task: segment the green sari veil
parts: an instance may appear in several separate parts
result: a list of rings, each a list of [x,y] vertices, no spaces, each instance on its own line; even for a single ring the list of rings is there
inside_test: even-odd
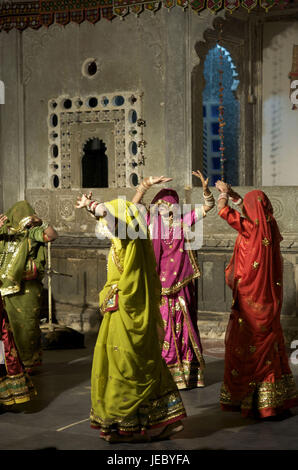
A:
[[[34,229],[25,228],[31,222],[31,218],[34,214],[34,210],[27,201],[20,201],[15,204],[5,213],[7,220],[5,224],[0,229],[0,288],[2,296],[16,293],[20,291],[21,287],[21,283],[26,266],[27,261],[30,250],[34,243],[30,238],[31,233]],[[34,256],[37,268],[44,266],[46,257],[44,244],[37,247],[37,252]],[[43,239],[38,240],[42,243]]]

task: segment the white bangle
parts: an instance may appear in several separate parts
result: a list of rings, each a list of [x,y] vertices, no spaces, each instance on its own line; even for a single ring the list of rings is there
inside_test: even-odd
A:
[[[232,203],[235,205],[240,205],[243,201],[241,197],[239,199],[235,201],[235,200],[232,199]]]
[[[212,207],[216,204],[215,203],[214,199],[210,201],[206,200],[205,203],[205,205],[208,207]]]
[[[227,193],[221,192],[218,198],[218,201],[222,199],[228,199],[228,194]]]
[[[208,195],[207,196],[203,193],[204,200],[205,199],[212,199],[213,198],[213,194],[211,193]]]

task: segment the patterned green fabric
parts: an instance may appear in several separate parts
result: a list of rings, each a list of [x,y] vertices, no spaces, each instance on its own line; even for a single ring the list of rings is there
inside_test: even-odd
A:
[[[30,222],[30,218],[34,213],[32,207],[25,201],[20,201],[6,212],[7,222],[0,230],[0,289],[4,305],[7,312],[17,348],[21,358],[26,367],[31,367],[35,364],[40,363],[41,349],[41,338],[39,326],[39,322],[42,286],[41,281],[44,273],[46,261],[46,251],[43,239],[44,226],[29,227],[25,226]]]
[[[112,246],[108,260],[108,269],[107,282],[100,294],[101,311],[105,311],[103,307],[109,305],[108,301],[116,291],[118,295],[118,308],[112,312],[106,310],[100,329],[94,353],[91,383],[91,395],[92,401],[91,420],[93,425],[98,425],[107,433],[113,425],[123,432],[140,431],[146,427],[157,426],[184,416],[185,412],[179,393],[170,373],[161,355],[158,333],[158,326],[163,327],[159,307],[161,285],[156,270],[154,253],[149,240],[112,238]],[[127,212],[121,213],[116,208],[118,200],[105,204],[111,214],[128,225],[139,216],[135,213],[133,218]],[[130,203],[122,201],[118,204],[126,204],[126,208],[130,208]]]
[[[22,373],[16,376],[10,377],[6,375],[5,377],[0,377],[0,404],[6,406],[16,404],[24,403],[29,401],[36,393],[33,385],[31,381],[27,375]]]
[[[8,316],[17,349],[21,359],[26,368],[31,368],[41,363],[41,333],[39,325],[40,321],[41,296],[43,288],[42,283],[38,280],[29,280],[21,282],[21,289],[18,293],[4,296],[3,303]]]

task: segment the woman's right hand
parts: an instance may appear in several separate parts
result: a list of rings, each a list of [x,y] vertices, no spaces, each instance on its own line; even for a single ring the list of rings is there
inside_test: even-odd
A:
[[[87,205],[91,202],[92,192],[89,192],[88,197],[86,193],[83,194],[77,198],[77,202],[75,207],[78,208],[82,208],[87,207]]]
[[[6,221],[7,220],[7,216],[3,215],[5,214],[0,214],[0,227],[2,227]]]
[[[173,180],[173,178],[165,177],[166,176],[153,177],[153,176],[149,178],[149,184],[151,183],[152,185],[155,184],[165,183]]]

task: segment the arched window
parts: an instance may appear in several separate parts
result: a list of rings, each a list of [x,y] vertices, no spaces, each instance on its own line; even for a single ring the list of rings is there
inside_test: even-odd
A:
[[[84,154],[82,160],[82,188],[101,188],[108,187],[108,158],[106,154],[106,147],[103,141],[97,138],[93,138],[88,141],[84,146],[83,150]]]
[[[227,49],[219,45],[217,45],[208,51],[204,64],[204,76],[206,85],[203,91],[203,168],[205,176],[209,176],[210,185],[214,185],[217,180],[221,178],[222,174],[220,156],[219,117],[219,97],[220,91],[223,95],[224,117],[224,149],[225,147],[224,178],[231,184],[237,186],[239,183],[239,137],[240,105],[235,96],[235,92],[239,83],[237,70]],[[222,85],[220,88],[220,68],[222,71]],[[222,65],[220,61],[220,54],[222,54]]]

